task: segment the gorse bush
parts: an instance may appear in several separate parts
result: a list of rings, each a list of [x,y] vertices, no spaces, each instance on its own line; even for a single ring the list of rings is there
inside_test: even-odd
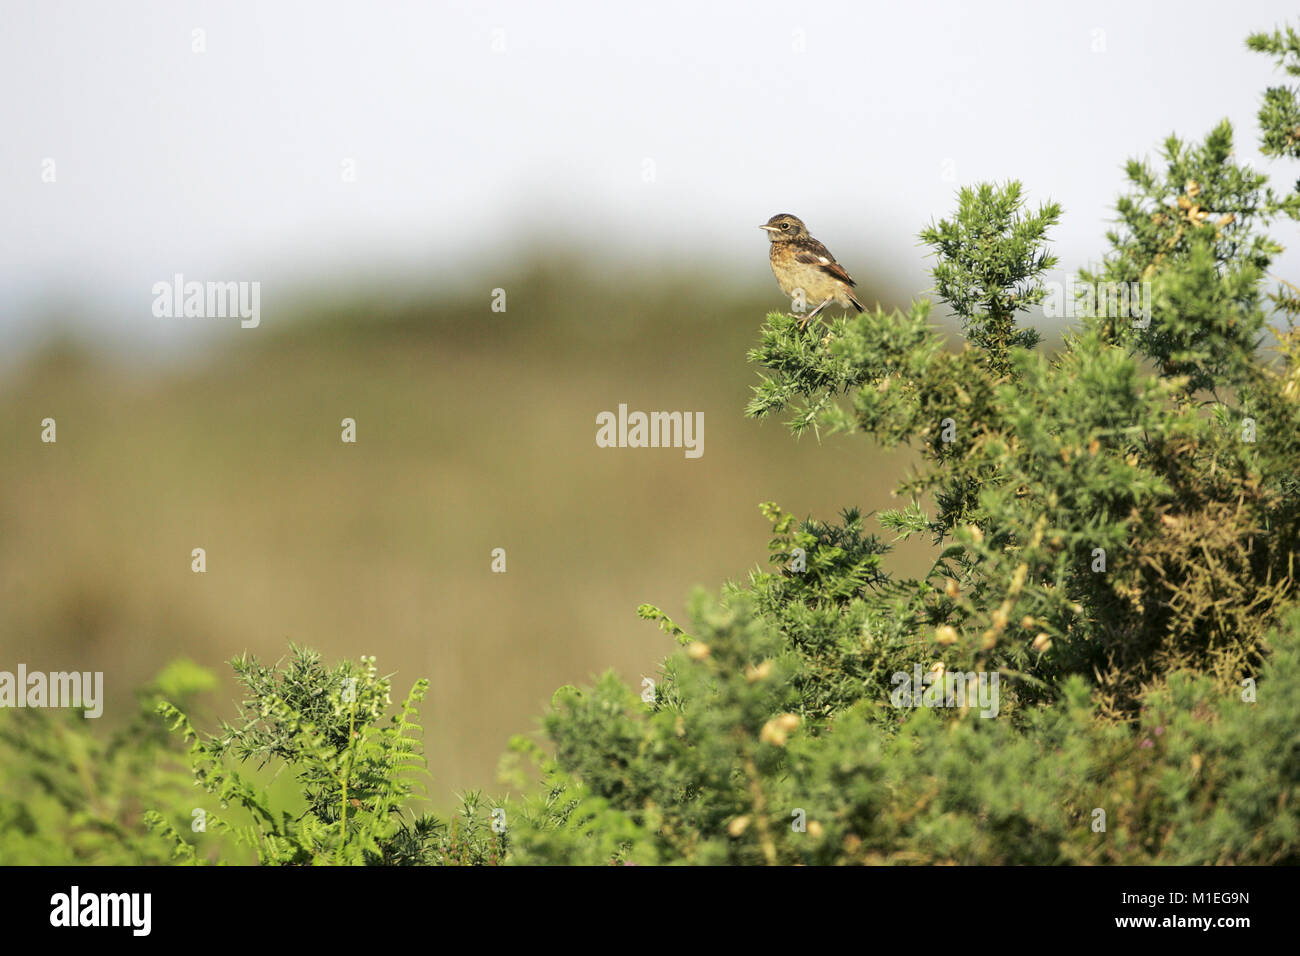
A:
[[[148,809],[162,807],[174,824],[189,826],[193,786],[182,745],[157,718],[156,709],[166,699],[187,707],[217,683],[213,675],[189,661],[173,661],[137,694],[138,708],[132,718],[104,739],[88,731],[81,711],[26,708],[0,711],[0,865],[159,864],[169,861],[170,849],[149,832],[142,815]],[[213,842],[207,849],[222,853],[228,848]]]
[[[1083,270],[1065,305],[1080,318],[1054,356],[1031,351],[1039,336],[1019,321],[1052,293],[1043,282],[1055,260],[1045,245],[1062,212],[1053,202],[1030,210],[1017,183],[962,189],[955,214],[920,233],[935,255],[935,290],[963,322],[967,346],[954,353],[928,324],[930,304],[840,319],[820,333],[773,314],[750,356],[764,371],[748,413],[786,416],[793,433],[863,433],[881,444],[916,443],[923,461],[895,490],[907,505],[879,517],[897,536],[928,535],[940,554],[923,579],[901,580],[886,571],[887,546],[850,510],[838,524],[795,520],[771,504],[773,568],[695,602],[689,629],[643,607],[686,647],[666,662],[657,696],[649,706],[610,675],[589,691],[561,690],[544,724],[555,754],[532,750],[551,784],[514,832],[519,861],[648,862],[1276,863],[1297,861],[1300,704],[1294,684],[1300,616],[1295,610],[1300,486],[1300,372],[1294,326],[1279,334],[1276,355],[1261,353],[1270,302],[1290,324],[1300,303],[1295,287],[1265,288],[1279,244],[1266,230],[1300,217],[1300,193],[1274,194],[1264,175],[1233,160],[1231,127],[1222,122],[1199,145],[1168,138],[1159,168],[1134,161],[1100,267]],[[1260,116],[1266,153],[1297,156],[1295,89],[1269,90]],[[997,715],[944,689],[950,675],[997,677]],[[1249,41],[1300,73],[1300,43],[1292,31]],[[901,707],[893,692],[923,672],[939,706]]]
[[[1034,708],[1017,722],[918,708],[899,720],[898,711],[868,696],[821,722],[799,719],[790,677],[800,671],[798,651],[783,650],[748,598],[734,593],[729,610],[708,602],[697,609],[700,637],[711,653],[684,651],[666,664],[666,673],[687,703],[649,709],[612,676],[586,692],[562,691],[548,724],[558,753],[547,769],[553,788],[515,827],[515,858],[524,863],[974,863],[987,864],[1144,863],[1296,863],[1300,832],[1292,803],[1297,777],[1300,615],[1275,634],[1276,652],[1260,673],[1258,703],[1244,704],[1239,695],[1219,693],[1209,678],[1182,670],[1149,692],[1136,719],[1128,724],[1101,719],[1087,682],[1077,675],[1062,681],[1054,706]]]
[[[236,723],[222,722],[221,732],[204,741],[181,711],[164,701],[158,710],[189,744],[195,780],[225,808],[235,804],[251,817],[249,824],[234,823],[217,813],[205,814],[205,828],[232,833],[238,843],[253,849],[263,864],[345,864],[498,863],[505,849],[504,839],[482,821],[476,794],[465,799],[460,830],[427,814],[415,815],[406,807],[417,786],[413,778],[423,764],[416,706],[427,690],[427,681],[418,681],[393,714],[384,719],[392,703],[390,680],[379,676],[372,657],[326,669],[316,653],[296,647],[284,672],[245,656],[232,662],[238,679],[249,695]],[[290,770],[301,789],[302,804],[287,807],[232,766],[251,761],[263,767],[272,762]],[[159,813],[149,813],[147,823],[173,841],[175,856],[190,863],[198,860],[194,845]]]
[[[187,746],[193,777],[214,803],[199,834],[171,776],[144,770],[153,836],[108,822],[121,807],[74,825],[31,820],[18,800],[0,800],[6,850],[13,854],[71,828],[74,847],[120,838],[120,854],[144,861],[221,859],[205,841],[222,834],[265,864],[891,864],[1300,863],[1300,608],[1296,605],[1300,491],[1300,289],[1269,274],[1282,245],[1270,232],[1300,219],[1300,190],[1275,194],[1263,174],[1236,161],[1226,121],[1197,143],[1169,137],[1157,165],[1134,161],[1100,260],[1068,286],[1050,286],[1050,232],[1063,216],[1055,202],[1030,207],[1018,182],[961,189],[955,212],[920,232],[934,257],[934,292],[960,318],[966,342],[955,351],[931,324],[928,300],[801,328],[796,316],[770,314],[749,357],[761,371],[748,414],[785,417],[793,434],[856,434],[883,445],[913,444],[921,461],[895,488],[902,506],[877,516],[884,534],[927,537],[938,556],[924,577],[898,578],[887,566],[891,547],[851,508],[834,521],[799,520],[771,502],[761,507],[772,528],[767,569],[693,598],[685,627],[648,604],[638,611],[677,642],[655,685],[636,692],[611,672],[589,688],[562,687],[542,720],[543,739],[516,737],[502,773],[521,795],[507,808],[471,794],[451,822],[413,811],[422,761],[419,682],[399,705],[371,659],[329,667],[298,648],[284,671],[244,658],[233,663],[248,696],[237,720],[203,737],[181,710],[185,701],[151,702],[176,732],[172,744],[151,730],[133,767]],[[1300,158],[1300,96],[1294,87],[1268,89],[1259,115],[1265,155]],[[1078,317],[1054,355],[1035,350],[1041,337],[1025,320],[1048,301]],[[1290,29],[1248,40],[1292,75],[1300,75],[1300,36]],[[65,811],[84,796],[61,758],[33,786]],[[31,738],[4,737],[36,759],[77,748],[50,723]],[[242,765],[286,772],[298,789],[292,800],[251,780]]]

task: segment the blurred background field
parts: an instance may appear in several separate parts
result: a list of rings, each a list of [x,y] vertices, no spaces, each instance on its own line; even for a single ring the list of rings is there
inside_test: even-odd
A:
[[[217,338],[198,356],[159,367],[107,362],[68,339],[52,343],[13,371],[3,383],[0,482],[0,656],[37,670],[104,670],[110,719],[130,709],[131,691],[173,657],[188,656],[223,675],[216,712],[229,716],[234,688],[224,661],[244,651],[275,660],[294,642],[320,649],[327,659],[371,653],[403,692],[420,675],[432,680],[424,715],[435,796],[494,784],[494,767],[511,733],[529,731],[554,690],[614,667],[632,684],[655,673],[669,639],[634,615],[638,604],[652,601],[679,618],[691,589],[741,577],[765,558],[768,527],[756,504],[771,499],[799,515],[834,516],[842,507],[891,508],[889,489],[907,464],[908,452],[884,453],[843,437],[795,440],[781,428],[742,417],[755,372],[744,359],[773,296],[729,293],[701,302],[701,277],[688,274],[584,275],[565,260],[536,261],[507,283],[507,312],[491,312],[489,290],[451,300],[439,289],[347,291],[322,304],[305,303],[294,319]],[[679,449],[603,449],[595,446],[595,415],[623,402],[632,409],[704,411],[704,455],[692,461]],[[921,571],[926,547],[902,551],[894,568]],[[340,420],[357,419],[357,444],[340,442]],[[57,444],[40,442],[40,421],[57,420]],[[507,573],[491,573],[491,550],[506,548]],[[192,573],[190,553],[206,548],[207,572]]]

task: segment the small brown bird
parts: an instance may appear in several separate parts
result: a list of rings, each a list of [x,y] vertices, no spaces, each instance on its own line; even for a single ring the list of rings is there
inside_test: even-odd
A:
[[[770,242],[770,265],[782,291],[796,301],[821,303],[800,320],[801,329],[833,300],[844,307],[853,306],[860,314],[865,309],[851,292],[855,282],[821,242],[810,236],[803,222],[791,214],[777,214],[759,228],[768,231]]]

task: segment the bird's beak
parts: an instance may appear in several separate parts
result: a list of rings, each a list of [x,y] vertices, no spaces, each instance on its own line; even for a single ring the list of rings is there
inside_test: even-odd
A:
[[[759,228],[768,231],[776,231],[777,227],[765,224],[758,227]]]

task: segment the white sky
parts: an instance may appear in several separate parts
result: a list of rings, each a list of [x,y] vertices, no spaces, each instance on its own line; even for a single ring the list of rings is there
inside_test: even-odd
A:
[[[1225,115],[1237,129],[1239,154],[1257,160],[1254,114],[1264,86],[1285,82],[1266,58],[1244,51],[1245,34],[1283,23],[1297,12],[1280,2],[897,3],[865,2],[515,2],[73,2],[9,0],[0,39],[0,346],[7,350],[40,334],[41,302],[58,296],[98,333],[138,349],[165,348],[194,334],[196,320],[154,319],[150,286],[181,271],[188,279],[261,280],[263,327],[275,320],[275,302],[349,276],[508,283],[519,250],[539,232],[614,255],[720,264],[729,281],[769,285],[764,238],[754,227],[776,212],[795,212],[863,283],[874,273],[921,292],[930,285],[916,231],[951,210],[957,186],[985,179],[1021,178],[1032,202],[1054,197],[1066,210],[1055,236],[1063,274],[1098,256],[1127,156],[1150,155],[1168,132],[1197,139]],[[1300,173],[1293,165],[1263,163],[1281,189]],[[207,53],[191,52],[193,29],[205,29]],[[45,158],[56,162],[57,183],[40,182]],[[341,162],[355,159],[356,182],[341,181]]]

